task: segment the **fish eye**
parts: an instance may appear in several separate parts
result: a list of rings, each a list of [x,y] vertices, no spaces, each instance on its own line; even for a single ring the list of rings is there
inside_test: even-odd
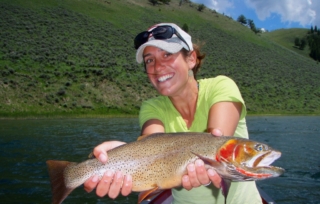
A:
[[[255,147],[256,150],[258,151],[262,151],[267,149],[264,145],[260,144],[256,144]]]

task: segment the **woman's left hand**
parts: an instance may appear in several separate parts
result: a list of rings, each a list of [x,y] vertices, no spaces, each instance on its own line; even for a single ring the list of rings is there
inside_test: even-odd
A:
[[[215,187],[220,188],[221,178],[213,169],[208,169],[207,171],[202,160],[198,159],[195,163],[191,163],[187,166],[188,174],[183,176],[182,179],[182,185],[185,189],[190,190],[195,187],[198,187],[202,185],[208,185],[212,183]]]
[[[188,174],[183,176],[182,179],[182,185],[185,189],[190,190],[195,187],[198,187],[202,185],[209,185],[212,181],[212,183],[215,187],[220,188],[221,184],[221,177],[212,169],[210,169],[206,170],[204,163],[200,158],[193,163],[188,164],[187,168]],[[218,129],[214,129],[210,131],[213,136],[221,136],[224,134]]]

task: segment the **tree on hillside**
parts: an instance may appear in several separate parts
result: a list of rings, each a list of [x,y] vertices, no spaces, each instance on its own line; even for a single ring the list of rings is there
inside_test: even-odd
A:
[[[297,36],[294,41],[295,46],[298,47],[300,46],[300,40]]]
[[[197,10],[201,12],[207,7],[203,4],[199,4],[201,5],[198,5],[198,9]]]
[[[299,48],[300,50],[304,50],[305,47],[307,43],[305,39],[301,39]]]
[[[158,0],[161,2],[165,4],[168,4],[172,1],[170,0]]]
[[[189,0],[180,0],[179,5],[180,7],[184,1],[186,3],[191,3],[191,1]]]
[[[255,25],[253,20],[249,19],[248,18],[247,23],[248,25],[251,30],[256,34],[261,32],[261,29],[257,29]]]
[[[237,19],[237,21],[244,25],[248,24],[247,23],[247,20],[245,16],[241,14]]]
[[[311,58],[312,58],[317,61],[320,61],[320,37],[319,32],[317,28],[317,26],[311,26],[310,32],[308,32],[307,38],[307,42],[309,46],[310,52],[309,54]]]
[[[310,33],[312,34],[314,31],[313,26],[311,26]]]
[[[149,0],[149,1],[154,7],[157,3],[158,5],[158,0]]]
[[[182,27],[183,30],[188,33],[189,29],[187,24],[185,23]]]
[[[320,61],[320,36],[318,35],[312,35],[309,39],[308,41],[310,50],[310,54],[309,54],[314,60],[319,61]]]

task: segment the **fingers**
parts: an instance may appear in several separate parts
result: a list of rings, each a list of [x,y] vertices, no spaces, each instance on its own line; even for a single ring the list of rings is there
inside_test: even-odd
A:
[[[182,185],[185,189],[190,190],[194,187],[198,187],[202,185],[208,184],[210,181],[210,180],[207,174],[207,171],[202,160],[198,159],[194,164],[192,163],[188,164],[187,168],[188,174],[182,177]]]
[[[214,129],[208,129],[211,134],[215,136],[223,136],[223,133],[220,129],[216,128],[212,128]]]
[[[212,169],[208,169],[207,171],[207,175],[208,175],[211,181],[216,188],[220,188],[221,186],[221,177]]]
[[[96,175],[90,178],[86,181],[85,180],[84,186],[84,190],[89,193],[90,192],[94,189],[95,189],[98,183],[99,179],[100,178]]]
[[[189,179],[189,176],[188,175],[184,175],[182,178],[182,186],[187,190],[191,190],[193,188]]]
[[[112,183],[109,190],[108,195],[110,198],[115,199],[120,193],[123,181],[123,176],[121,172],[116,172],[116,174],[114,175]]]
[[[187,168],[187,172],[188,174],[183,176],[182,179],[182,185],[186,190],[190,190],[195,187],[198,187],[202,185],[206,186],[210,184],[211,181],[215,187],[220,188],[221,178],[213,169],[210,169],[206,170],[203,160],[197,159],[194,164],[192,163],[188,164]]]
[[[113,176],[114,176],[113,172],[109,171],[107,171],[103,176],[101,180],[97,186],[96,189],[96,194],[100,197],[102,197],[108,194],[109,192],[110,186],[113,180]]]
[[[123,176],[122,172],[118,172],[114,173],[111,171],[107,171],[103,176],[99,183],[99,178],[98,176],[94,176],[86,181],[84,184],[84,188],[87,192],[91,192],[95,187],[96,189],[96,193],[99,197],[103,197],[107,195],[111,198],[114,199],[121,193],[124,197],[130,194],[132,190],[132,179],[131,175],[129,175]]]
[[[108,159],[107,152],[108,151],[112,149],[121,145],[125,144],[125,142],[117,141],[107,141],[109,142],[105,142],[95,147],[93,151],[94,156],[101,162],[105,164],[106,163]]]
[[[202,160],[198,159],[195,163],[196,169],[197,178],[200,184],[201,185],[205,185],[209,183],[210,181],[209,176],[208,178],[206,167],[205,169],[204,162]]]
[[[124,178],[121,190],[121,194],[124,196],[126,196],[130,194],[132,190],[132,179],[131,175],[125,175],[125,178]]]

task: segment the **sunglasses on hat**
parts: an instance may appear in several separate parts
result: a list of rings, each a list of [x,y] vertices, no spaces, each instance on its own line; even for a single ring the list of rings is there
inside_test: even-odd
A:
[[[151,31],[144,31],[140,33],[135,37],[134,42],[135,49],[138,49],[140,46],[148,41],[150,34],[152,34],[152,37],[156,39],[163,40],[172,38],[173,34],[174,34],[182,41],[187,45],[189,51],[190,49],[190,48],[186,41],[183,38],[176,30],[176,29],[171,26],[163,25],[165,26],[159,26],[155,28]]]

